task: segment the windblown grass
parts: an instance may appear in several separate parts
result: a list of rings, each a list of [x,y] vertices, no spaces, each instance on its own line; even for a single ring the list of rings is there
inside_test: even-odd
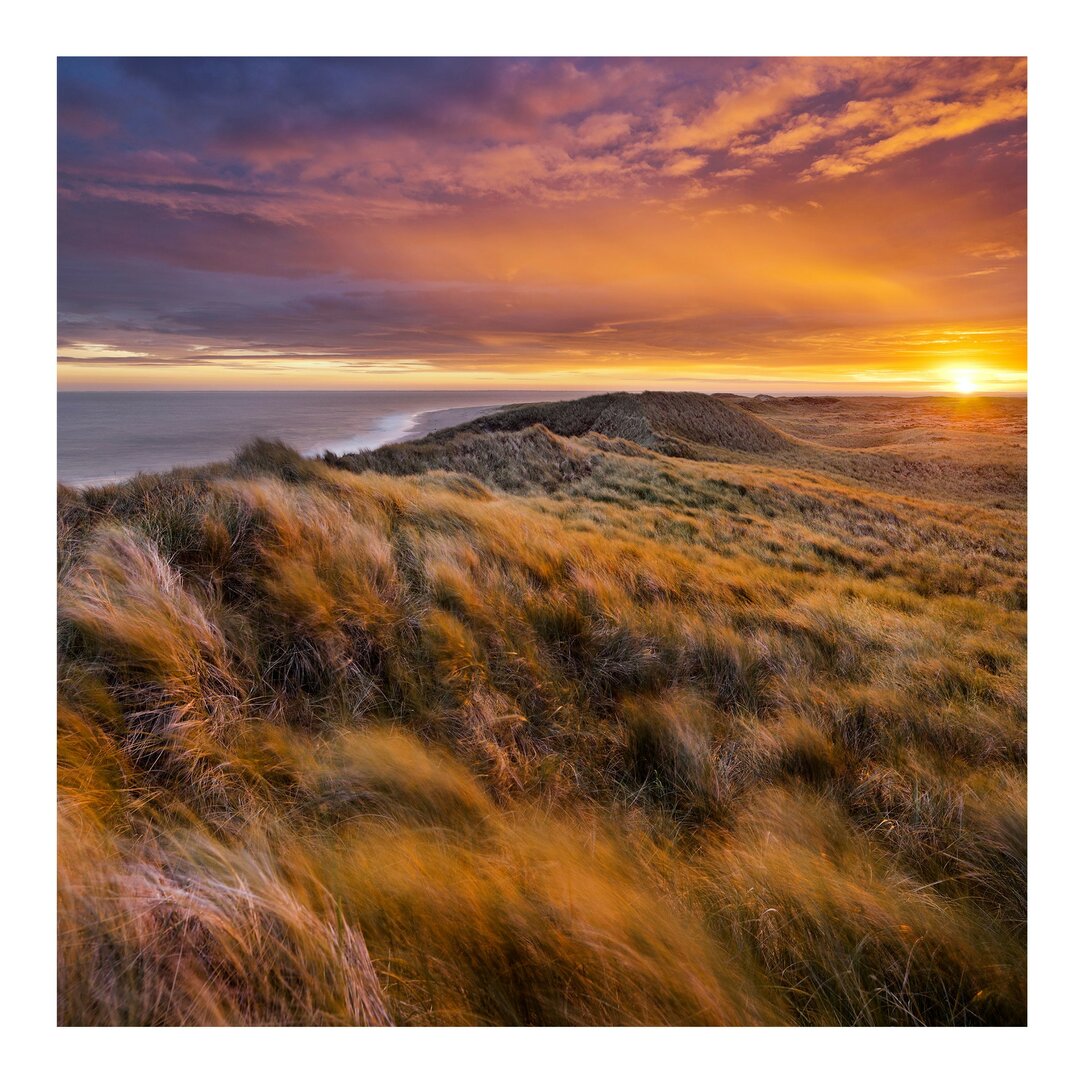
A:
[[[472,430],[340,461],[306,461],[278,444],[253,444],[230,464],[60,495],[59,1019],[62,1024],[1023,1024],[1026,898],[1024,521],[1022,511],[895,493],[777,462],[689,460],[600,433],[577,437],[529,427],[520,431]]]

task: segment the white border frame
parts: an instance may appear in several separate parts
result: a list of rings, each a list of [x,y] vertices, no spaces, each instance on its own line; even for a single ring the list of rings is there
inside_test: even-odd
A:
[[[1069,796],[1077,781],[1076,620],[1080,606],[1074,557],[1080,520],[1075,503],[1077,378],[1075,334],[1076,242],[1075,47],[1051,3],[945,3],[914,0],[897,7],[838,0],[812,5],[784,0],[753,9],[671,0],[663,5],[555,0],[527,9],[493,1],[447,4],[425,0],[389,10],[313,0],[301,5],[208,2],[156,7],[130,1],[89,4],[62,3],[22,10],[2,72],[7,122],[4,185],[9,227],[4,270],[8,337],[4,429],[7,444],[6,555],[7,763],[4,802],[9,844],[3,917],[8,945],[3,1012],[13,1036],[7,1056],[16,1072],[71,1068],[82,1078],[150,1073],[156,1078],[253,1074],[265,1077],[340,1070],[440,1075],[590,1076],[683,1071],[811,1078],[869,1074],[875,1077],[1046,1074],[1072,1057],[1064,1043],[1072,1016],[1077,952],[1072,878],[1076,814]],[[1029,55],[1030,64],[1030,363],[1031,826],[1030,1027],[988,1031],[687,1030],[474,1030],[402,1032],[55,1030],[54,522],[55,434],[55,59],[59,55],[338,55]]]

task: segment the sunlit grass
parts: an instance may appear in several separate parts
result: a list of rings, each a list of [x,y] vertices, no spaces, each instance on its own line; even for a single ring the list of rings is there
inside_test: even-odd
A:
[[[63,1024],[856,1024],[1023,1023],[1025,1016],[1025,589],[1023,511],[890,493],[781,462],[683,460],[603,438],[568,438],[535,429],[467,441],[429,462],[415,446],[363,459],[384,471],[347,471],[270,444],[253,445],[230,465],[60,496],[59,1018]]]

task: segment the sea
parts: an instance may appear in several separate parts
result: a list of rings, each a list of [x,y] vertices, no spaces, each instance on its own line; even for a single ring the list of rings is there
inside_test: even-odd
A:
[[[58,481],[73,486],[89,486],[125,479],[142,472],[157,472],[180,466],[224,461],[253,438],[279,439],[307,456],[330,450],[339,454],[378,446],[440,427],[443,411],[494,407],[523,401],[562,400],[581,396],[586,391],[543,391],[514,389],[473,391],[58,391]],[[446,424],[465,418],[445,411]]]

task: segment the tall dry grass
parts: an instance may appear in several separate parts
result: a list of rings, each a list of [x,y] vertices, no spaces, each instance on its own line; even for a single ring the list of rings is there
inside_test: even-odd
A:
[[[461,455],[404,448],[339,469],[270,444],[253,445],[229,465],[59,495],[60,620],[58,1017],[62,1024],[993,1024],[1025,1022],[1025,587],[1022,513],[985,504],[903,497],[774,464],[679,460],[601,437],[570,439],[537,430],[467,436]]]

